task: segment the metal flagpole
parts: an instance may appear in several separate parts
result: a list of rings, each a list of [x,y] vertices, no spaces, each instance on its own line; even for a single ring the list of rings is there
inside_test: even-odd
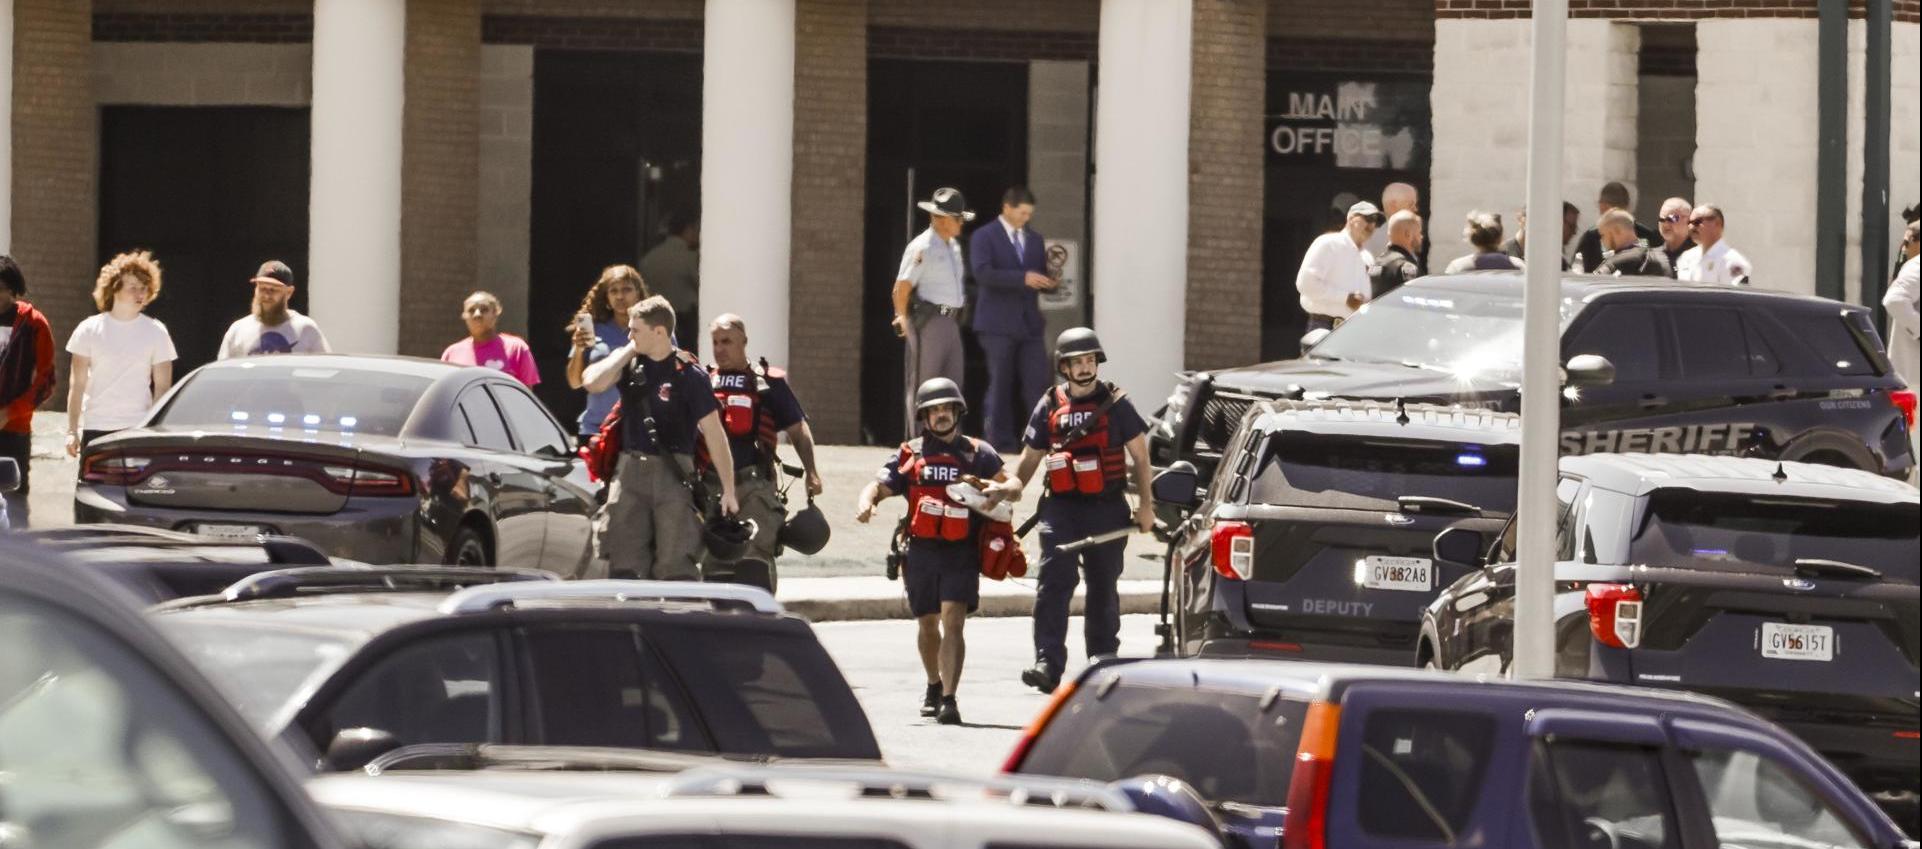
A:
[[[1518,491],[1515,621],[1513,639],[1513,675],[1522,678],[1548,678],[1554,675],[1555,642],[1553,565],[1556,558],[1556,499],[1560,398],[1559,314],[1562,238],[1562,180],[1567,0],[1534,0],[1532,24],[1532,63],[1527,180],[1527,244],[1531,247],[1526,265],[1521,413],[1522,428]]]

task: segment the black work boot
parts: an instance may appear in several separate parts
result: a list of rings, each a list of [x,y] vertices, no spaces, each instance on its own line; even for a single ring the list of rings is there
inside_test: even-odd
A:
[[[1060,673],[1049,668],[1045,662],[1039,661],[1032,667],[1021,672],[1021,679],[1023,683],[1036,689],[1045,694],[1052,694],[1059,685],[1060,681]]]
[[[920,711],[921,717],[935,717],[939,711],[942,692],[942,685],[938,683],[931,683],[927,685],[923,704]]]
[[[938,723],[944,725],[958,725],[962,722],[955,696],[941,696],[937,718]]]

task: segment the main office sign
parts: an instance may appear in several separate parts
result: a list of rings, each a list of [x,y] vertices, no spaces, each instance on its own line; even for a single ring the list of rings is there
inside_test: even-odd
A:
[[[1331,166],[1335,168],[1426,171],[1432,134],[1429,121],[1428,81],[1394,80],[1312,79],[1285,79],[1278,88],[1271,83],[1266,139],[1267,155],[1278,164]]]

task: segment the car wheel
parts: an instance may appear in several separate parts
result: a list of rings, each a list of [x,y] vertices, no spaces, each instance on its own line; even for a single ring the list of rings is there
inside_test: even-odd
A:
[[[471,526],[463,526],[458,531],[449,550],[449,565],[479,567],[492,565],[485,539],[479,530]]]

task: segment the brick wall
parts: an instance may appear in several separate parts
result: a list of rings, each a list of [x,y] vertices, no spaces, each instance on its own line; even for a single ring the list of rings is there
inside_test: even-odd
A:
[[[63,342],[78,321],[95,312],[90,293],[96,274],[98,128],[91,84],[91,4],[86,0],[14,0],[14,77],[12,110],[13,178],[12,251],[29,281],[28,299],[47,314],[56,338],[62,384],[48,408],[64,410],[66,362]]]
[[[487,14],[482,21],[482,39],[488,44],[525,44],[541,48],[619,50],[640,50],[697,53],[703,49],[703,28],[701,19],[636,17],[568,17],[552,15]]]
[[[215,42],[97,42],[92,46],[95,103],[185,106],[254,106],[305,107],[311,104],[312,52],[310,44]]]
[[[1323,38],[1269,37],[1266,49],[1266,68],[1271,71],[1348,72],[1376,74],[1389,73],[1417,75],[1429,75],[1433,68],[1433,41],[1393,41]]]
[[[1765,18],[1814,18],[1818,16],[1820,0],[1569,0],[1569,17],[1574,18],[1681,20]],[[1529,18],[1532,0],[1436,0],[1436,16],[1442,18]],[[1898,19],[1915,20],[1917,3],[1913,0],[1902,0],[1893,7]],[[1865,16],[1865,0],[1850,0],[1849,17],[1858,18]]]
[[[1044,30],[956,29],[873,25],[868,31],[868,56],[876,58],[989,60],[996,61],[1067,60],[1094,61],[1099,43],[1094,32]]]
[[[1189,223],[1184,361],[1189,368],[1212,368],[1248,362],[1260,348],[1264,167],[1263,131],[1265,96],[1266,9],[1262,5],[1231,0],[1194,0],[1189,145]]]
[[[532,135],[534,47],[490,44],[481,48],[478,218],[476,285],[499,296],[503,305],[503,329],[525,336],[528,322],[531,221]]]
[[[861,382],[852,378],[860,371],[862,275],[867,128],[867,51],[865,47],[868,0],[796,0],[796,29],[794,127],[791,248],[789,362],[796,391],[807,406],[814,435],[823,443],[860,443]]]
[[[875,27],[937,28],[947,30],[989,29],[995,30],[1095,32],[1099,27],[1100,0],[977,0],[958,4],[950,0],[874,0],[869,4],[868,23]]]
[[[1313,39],[1330,38],[1352,40],[1432,42],[1437,9],[1445,0],[1267,0],[1267,33],[1273,37],[1293,39]]]
[[[313,16],[309,13],[245,13],[223,14],[184,12],[104,12],[93,15],[93,39],[98,42],[237,42],[260,43],[309,43],[312,39]]]
[[[458,318],[459,302],[472,289],[476,263],[479,138],[480,13],[478,0],[407,0],[405,106],[403,136],[401,298],[398,353],[433,357],[463,332]]]
[[[526,15],[625,18],[674,18],[698,20],[703,17],[705,0],[481,0],[481,8],[484,15]]]

